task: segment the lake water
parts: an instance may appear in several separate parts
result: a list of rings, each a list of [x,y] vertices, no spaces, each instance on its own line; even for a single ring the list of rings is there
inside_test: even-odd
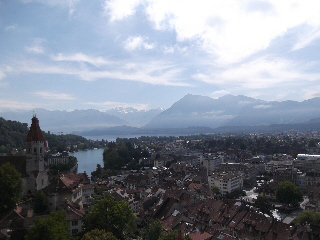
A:
[[[78,173],[83,173],[85,170],[89,177],[91,177],[91,172],[96,170],[97,163],[98,164],[100,164],[103,168],[103,154],[102,156],[104,149],[102,148],[98,149],[96,149],[81,151],[68,154],[75,157],[76,157],[78,161]]]
[[[165,136],[170,137],[168,136],[173,136],[177,137],[182,136],[187,136],[190,134],[168,134],[165,133],[161,134],[135,134],[117,135],[110,135],[92,136],[82,136],[86,138],[86,139],[97,140],[101,140],[103,139],[109,141],[107,142],[113,141],[115,142],[118,137],[121,138],[138,138],[142,136],[157,136],[155,137]]]

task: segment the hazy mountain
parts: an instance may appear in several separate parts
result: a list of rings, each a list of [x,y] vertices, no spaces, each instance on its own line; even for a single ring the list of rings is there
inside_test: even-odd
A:
[[[127,124],[127,122],[123,120],[118,117],[102,112],[93,109],[83,110],[75,110],[70,112],[64,111],[51,111],[43,109],[36,109],[36,114],[39,119],[40,125],[42,130],[45,131],[58,132],[69,133],[73,131],[82,131],[99,127],[106,127],[117,126]],[[0,116],[7,120],[14,120],[26,123],[30,126],[32,115],[33,117],[33,111],[19,111],[15,112],[0,112]]]
[[[261,125],[282,124],[293,124],[297,123],[306,122],[312,119],[320,117],[320,98],[314,98],[301,102],[292,101],[274,102],[266,102],[262,104],[251,104],[243,107],[238,115],[225,124],[227,126],[257,126]]]
[[[151,120],[163,111],[163,110],[159,108],[157,109],[152,109],[147,111],[143,110],[138,110],[134,108],[130,107],[126,108],[120,107],[116,108],[113,108],[105,112],[111,115],[116,116],[125,121],[131,126],[136,127],[141,127],[145,125],[151,121]]]
[[[54,132],[61,132],[68,133],[77,131],[78,133],[86,131],[96,135],[107,134],[127,133],[131,134],[184,133],[197,133],[244,131],[257,131],[260,129],[263,131],[297,129],[305,130],[314,129],[319,125],[320,113],[320,98],[315,98],[301,102],[293,101],[286,101],[280,102],[259,100],[244,96],[236,96],[228,95],[215,99],[204,96],[188,94],[164,111],[161,109],[155,109],[147,111],[139,111],[133,108],[116,108],[103,112],[91,109],[87,110],[75,110],[70,112],[64,111],[51,111],[43,109],[37,109],[37,115],[39,119],[42,130]],[[0,117],[9,120],[14,120],[30,124],[33,114],[32,110],[23,112],[0,112]]]
[[[266,102],[243,96],[236,96],[228,95],[221,97],[218,99],[214,99],[204,96],[188,94],[177,102],[173,104],[170,108],[161,113],[147,124],[144,128],[183,128],[193,126],[203,126],[213,128],[222,126],[226,124],[241,113],[242,108],[248,105],[254,105],[263,104]]]

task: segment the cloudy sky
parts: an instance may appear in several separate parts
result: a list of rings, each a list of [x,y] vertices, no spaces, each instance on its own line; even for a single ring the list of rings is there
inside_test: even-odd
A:
[[[41,108],[53,110],[95,109],[104,110],[116,107],[133,107],[137,109],[168,108],[188,93],[216,98],[227,94],[248,96],[264,100],[273,100],[277,101],[292,100],[301,101],[320,96],[320,1],[316,0],[196,0],[18,0],[14,1],[0,0],[0,110],[10,110]]]

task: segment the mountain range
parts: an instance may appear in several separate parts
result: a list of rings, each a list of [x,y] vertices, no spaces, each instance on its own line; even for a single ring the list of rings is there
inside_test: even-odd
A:
[[[93,134],[120,134],[130,133],[135,134],[146,133],[150,134],[163,133],[183,133],[187,134],[196,133],[222,132],[243,131],[269,131],[273,129],[298,130],[304,130],[309,129],[320,130],[320,98],[309,99],[302,102],[292,101],[266,101],[243,96],[226,95],[217,99],[204,96],[188,94],[165,110],[159,109],[152,109],[148,111],[139,111],[133,108],[115,108],[102,112],[95,109],[67,111],[51,111],[43,109],[37,109],[36,112],[39,119],[42,130],[54,132],[75,133],[86,136]],[[0,116],[7,120],[14,120],[29,123],[33,115],[32,111],[16,112],[10,111],[8,112],[0,112]]]

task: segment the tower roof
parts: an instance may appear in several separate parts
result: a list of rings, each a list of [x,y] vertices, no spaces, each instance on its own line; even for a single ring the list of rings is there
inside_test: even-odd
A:
[[[26,142],[37,141],[44,141],[44,138],[41,130],[39,125],[39,121],[37,117],[35,116],[33,116],[32,121],[32,123],[27,136],[26,138]]]

